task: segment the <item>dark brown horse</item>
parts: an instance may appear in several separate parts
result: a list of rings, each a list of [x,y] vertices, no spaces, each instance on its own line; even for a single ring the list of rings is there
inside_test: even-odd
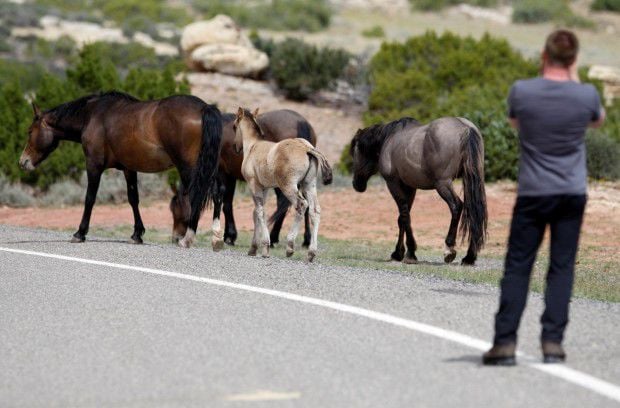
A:
[[[88,184],[83,215],[78,231],[73,235],[72,242],[83,242],[86,236],[102,173],[105,169],[114,168],[124,171],[127,184],[128,199],[134,214],[134,231],[131,238],[134,243],[142,243],[144,228],[138,208],[137,172],[160,172],[175,166],[179,172],[182,185],[187,187],[189,198],[189,214],[188,229],[183,239],[178,242],[180,246],[189,247],[193,242],[201,211],[208,202],[219,198],[217,170],[222,130],[221,114],[215,106],[209,105],[197,97],[180,95],[153,101],[143,102],[129,95],[117,91],[99,94],[89,95],[42,112],[33,103],[34,119],[29,129],[29,140],[20,159],[21,168],[31,171],[40,163],[64,140],[81,143],[85,154]]]
[[[219,171],[223,198],[223,209],[225,218],[224,241],[230,245],[234,245],[237,235],[233,212],[233,201],[237,180],[244,180],[240,170],[244,155],[235,153],[233,146],[235,135],[234,124],[235,114],[226,113],[222,115],[224,124]],[[302,138],[307,140],[316,147],[316,136],[312,127],[306,119],[298,113],[290,110],[276,110],[261,114],[256,118],[265,135],[266,140],[276,142],[291,138]],[[188,200],[178,200],[182,194],[176,193],[170,203],[170,208],[173,215],[173,239],[177,239],[185,234],[189,212]],[[274,224],[270,234],[271,244],[278,243],[281,229],[287,210],[290,206],[290,202],[279,189],[275,189],[277,200],[277,210],[269,220]],[[221,246],[220,215],[222,203],[216,200],[214,203],[213,228],[214,237],[213,246]],[[308,212],[305,216],[305,230],[303,244],[306,248],[310,242],[310,229]]]
[[[435,189],[448,205],[451,213],[451,222],[445,242],[444,262],[451,263],[456,256],[455,244],[458,225],[462,215],[461,231],[464,239],[469,235],[469,247],[466,255],[462,260],[462,264],[473,265],[485,240],[487,224],[487,213],[484,183],[484,148],[481,134],[474,124],[463,118],[445,117],[424,125],[411,118],[405,118],[386,124],[375,125],[357,132],[352,141],[350,149],[353,160],[353,186],[357,192],[365,192],[369,178],[378,171],[386,181],[388,188],[398,207],[399,213],[398,223],[399,233],[395,251],[391,254],[392,259],[409,263],[418,262],[415,254],[416,244],[411,227],[410,212],[417,189]],[[453,189],[452,180],[461,176],[463,180],[464,200],[462,201]],[[405,257],[404,234],[407,240],[407,252]]]

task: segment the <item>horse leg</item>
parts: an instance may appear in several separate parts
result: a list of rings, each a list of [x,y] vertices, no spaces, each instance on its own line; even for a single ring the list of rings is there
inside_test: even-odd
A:
[[[224,245],[224,241],[222,235],[220,217],[222,206],[223,196],[225,192],[225,186],[224,181],[220,182],[218,187],[220,192],[214,199],[213,206],[212,234],[212,247],[215,252],[222,250]]]
[[[254,187],[253,192],[253,198],[255,206],[255,229],[253,245],[260,245],[263,258],[264,257],[269,257],[269,250],[270,246],[269,237],[269,232],[265,218],[265,214],[264,207],[266,195],[266,190]]]
[[[406,263],[413,263],[417,262],[417,257],[415,256],[416,244],[411,228],[410,211],[415,195],[416,190],[403,184],[400,180],[389,180],[387,183],[388,188],[398,208],[399,214],[398,220],[399,232],[398,239],[395,250],[390,257],[397,261],[404,261]],[[407,254],[405,258],[405,245],[404,238],[405,234],[407,242]]]
[[[98,168],[96,169],[88,169],[87,172],[88,183],[83,214],[78,230],[73,236],[71,243],[80,243],[85,241],[86,234],[88,233],[90,220],[92,209],[95,203],[101,177],[102,170]]]
[[[134,244],[142,244],[143,242],[142,237],[145,231],[139,210],[139,196],[137,178],[137,172],[128,170],[124,170],[124,175],[126,180],[128,201],[132,209],[134,218],[134,230],[131,239]]]
[[[199,220],[191,220],[191,203],[189,203],[189,187],[191,180],[191,166],[177,166],[183,187],[184,193],[182,199],[186,201],[188,205],[187,226],[185,234],[178,242],[179,247],[188,248],[195,242],[196,228]]]
[[[299,232],[299,228],[305,212],[308,207],[308,202],[299,191],[296,184],[291,187],[283,190],[283,192],[290,202],[294,203],[295,211],[295,217],[287,238],[286,256],[288,257],[292,256],[295,250],[295,240]]]
[[[312,224],[311,236],[309,241],[308,258],[307,256],[308,262],[312,262],[316,255],[318,244],[318,232],[320,221],[320,214],[321,210],[319,204],[315,178],[313,181],[304,186],[304,190],[308,203],[308,209],[305,213],[306,221],[309,216]],[[308,231],[307,227],[306,231]]]
[[[279,242],[279,237],[285,216],[287,211],[291,204],[290,202],[279,188],[275,188],[275,192],[277,200],[277,208],[273,216],[274,220],[273,226],[270,234],[270,238],[271,246]]]
[[[305,247],[309,247],[311,239],[310,215],[310,210],[309,209],[305,212],[304,219],[305,229],[303,242],[302,243],[302,247],[307,248]]]
[[[233,212],[233,202],[236,186],[236,180],[233,176],[227,175],[224,180],[224,185],[225,187],[223,201],[223,210],[225,218],[224,242],[229,245],[234,245],[237,238],[237,232]]]
[[[447,203],[451,213],[451,220],[448,232],[445,241],[444,262],[451,263],[455,258],[457,254],[455,248],[457,231],[463,205],[461,200],[455,192],[453,188],[451,180],[444,180],[439,182],[438,182],[436,187],[437,191],[443,200]]]

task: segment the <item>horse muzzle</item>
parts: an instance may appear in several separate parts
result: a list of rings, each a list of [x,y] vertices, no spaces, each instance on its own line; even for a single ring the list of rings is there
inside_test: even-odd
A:
[[[19,165],[23,170],[28,171],[32,171],[36,168],[32,161],[29,155],[23,154],[22,155],[19,161]]]
[[[355,178],[353,178],[352,184],[354,189],[358,192],[362,193],[366,191],[367,187],[367,181],[360,180]]]

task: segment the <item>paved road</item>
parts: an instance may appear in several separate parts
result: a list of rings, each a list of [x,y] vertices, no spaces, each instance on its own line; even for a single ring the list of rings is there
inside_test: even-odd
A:
[[[394,272],[320,266],[276,259],[254,259],[229,250],[216,254],[202,247],[184,251],[171,245],[133,245],[105,239],[92,239],[84,244],[69,244],[64,233],[0,226],[0,247],[148,268],[138,270],[114,265],[89,263],[0,250],[0,406],[52,406],[142,407],[165,406],[236,407],[489,407],[608,407],[620,405],[620,305],[576,299],[572,305],[572,320],[566,341],[570,367],[550,374],[523,360],[516,368],[490,368],[479,365],[480,352],[472,347],[490,339],[497,294],[496,288]],[[522,328],[520,350],[538,358],[538,315],[541,309],[541,297],[532,295]],[[450,331],[428,334],[437,327]],[[263,293],[256,287],[279,291]],[[618,395],[618,401],[601,394]],[[459,340],[458,333],[469,336]]]

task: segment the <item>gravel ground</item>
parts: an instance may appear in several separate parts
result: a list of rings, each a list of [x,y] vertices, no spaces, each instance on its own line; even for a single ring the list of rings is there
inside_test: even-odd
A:
[[[613,400],[535,369],[524,363],[508,370],[479,366],[479,351],[429,335],[350,314],[257,293],[134,271],[0,251],[0,406],[114,406],[237,406],[251,400],[251,406],[356,407],[526,406],[549,407],[618,406]],[[251,258],[228,250],[216,254],[202,247],[184,251],[171,245],[134,245],[92,237],[86,244],[69,244],[65,233],[0,226],[0,247],[36,251],[158,269],[256,286],[352,305],[448,329],[483,340],[491,339],[493,314],[497,305],[496,288],[395,272],[312,265],[287,260]],[[573,302],[566,344],[570,367],[612,383],[620,384],[620,352],[617,345],[620,333],[620,305],[579,299]],[[538,357],[538,319],[542,306],[540,295],[531,295],[520,333],[520,351]]]

